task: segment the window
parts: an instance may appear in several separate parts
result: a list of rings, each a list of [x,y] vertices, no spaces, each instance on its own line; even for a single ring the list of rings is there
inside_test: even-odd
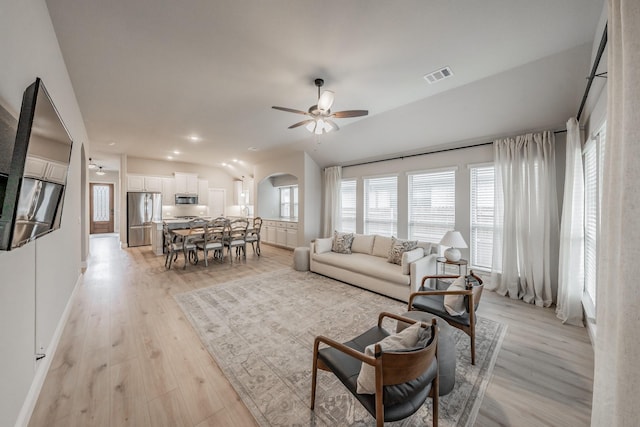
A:
[[[409,202],[408,235],[410,239],[432,242],[439,242],[446,232],[454,229],[455,223],[455,169],[448,169],[429,172],[412,174],[408,175],[408,192]]]
[[[471,267],[490,270],[492,266],[493,240],[494,214],[494,195],[495,169],[493,165],[485,166],[470,167],[471,189],[471,240],[470,245]]]
[[[368,178],[364,179],[364,234],[378,234],[388,236],[397,235],[397,176],[390,176],[386,177]]]
[[[341,180],[341,200],[340,227],[342,232],[356,232],[356,179]]]
[[[297,219],[298,215],[298,187],[296,184],[295,186],[279,187],[280,197],[280,217],[283,218]]]
[[[594,138],[587,143],[584,150],[585,199],[584,220],[584,236],[585,292],[595,307],[596,301],[597,275],[598,241],[598,237],[600,232],[600,212],[602,192],[602,179],[604,155],[604,148],[606,137],[606,125],[603,125]]]

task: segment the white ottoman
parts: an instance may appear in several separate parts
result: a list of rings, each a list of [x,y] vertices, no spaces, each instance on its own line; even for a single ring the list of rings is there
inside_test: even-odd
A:
[[[309,247],[298,247],[294,249],[294,269],[297,271],[309,271],[309,267],[310,249]]]

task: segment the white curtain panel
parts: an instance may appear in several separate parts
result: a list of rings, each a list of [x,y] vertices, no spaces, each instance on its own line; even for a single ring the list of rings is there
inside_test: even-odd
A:
[[[577,326],[583,326],[582,298],[584,290],[584,181],[582,157],[582,146],[579,126],[576,118],[570,118],[567,123],[566,160],[563,205],[560,234],[560,238],[558,282],[558,290],[556,314],[563,322]]]
[[[486,287],[502,295],[547,307],[555,301],[557,289],[558,235],[559,234],[554,141],[554,133],[548,132],[529,134],[494,141],[494,160],[496,176],[496,216],[494,244],[492,282]]]
[[[592,426],[637,426],[640,419],[640,406],[637,401],[640,388],[640,256],[640,37],[640,1],[610,0],[608,24],[608,70],[607,139],[605,150],[601,226],[600,234],[596,304],[596,337]]]
[[[341,202],[341,196],[340,192],[341,184],[341,166],[335,166],[331,167],[325,168],[324,173],[324,224],[323,231],[324,237],[332,237],[334,230],[340,230],[339,218],[340,220]]]

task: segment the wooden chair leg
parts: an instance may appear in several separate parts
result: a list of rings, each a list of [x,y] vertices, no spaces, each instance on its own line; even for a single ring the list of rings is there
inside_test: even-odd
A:
[[[433,381],[432,390],[432,403],[433,409],[432,413],[433,421],[432,420],[433,427],[438,427],[439,407],[439,374],[437,374]]]
[[[474,331],[471,331],[470,336],[471,356],[471,361],[472,365],[475,365],[475,335]]]
[[[318,360],[317,362],[318,354],[318,343],[316,342],[314,346],[313,360],[312,373],[312,385],[311,396],[310,409],[314,411],[315,401],[316,388],[317,374],[317,370]]]

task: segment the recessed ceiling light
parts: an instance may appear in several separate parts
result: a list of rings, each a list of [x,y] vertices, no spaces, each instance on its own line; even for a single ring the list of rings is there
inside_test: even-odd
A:
[[[168,161],[169,160],[173,160],[173,156],[167,156]]]
[[[238,159],[233,159],[232,161],[235,163],[239,162],[238,161]]]
[[[249,146],[248,151],[256,151],[260,150],[256,147],[252,147],[254,146],[250,147]]]
[[[227,166],[227,163],[224,163],[223,161],[222,165],[223,167]]]
[[[172,152],[176,155],[182,154],[181,153],[181,152],[177,150],[175,150]]]
[[[189,136],[189,138],[190,140],[195,142],[200,140],[200,138],[199,137],[195,135],[193,135]]]
[[[109,144],[107,145],[112,146],[116,145],[116,143],[112,141],[112,142],[107,143]]]

